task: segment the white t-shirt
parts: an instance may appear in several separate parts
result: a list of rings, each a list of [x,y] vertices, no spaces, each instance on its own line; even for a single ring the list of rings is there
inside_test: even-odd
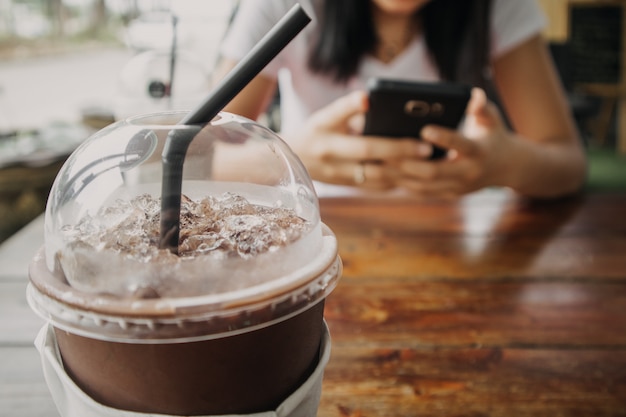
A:
[[[323,0],[300,0],[300,4],[313,20],[261,73],[278,80],[281,97],[281,132],[287,133],[297,130],[311,113],[325,106],[334,100],[352,91],[365,88],[367,80],[373,76],[419,81],[438,81],[439,77],[433,62],[429,57],[423,37],[416,37],[406,49],[390,63],[386,64],[371,56],[362,60],[357,73],[347,84],[337,84],[328,76],[313,73],[307,65],[312,40],[317,29],[317,18]],[[287,12],[298,1],[294,0],[241,0],[238,11],[220,48],[223,56],[237,60],[241,59]],[[493,0],[491,17],[491,58],[496,58],[542,30],[545,24],[545,18],[535,0]]]

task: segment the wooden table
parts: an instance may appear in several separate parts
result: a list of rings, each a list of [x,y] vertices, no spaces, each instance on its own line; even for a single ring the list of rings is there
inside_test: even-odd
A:
[[[626,416],[626,195],[593,195],[562,201],[535,203],[520,200],[507,193],[488,191],[464,199],[457,204],[421,204],[399,201],[322,200],[323,219],[337,234],[345,267],[343,279],[327,301],[326,315],[333,341],[333,354],[326,370],[320,417],[411,416]]]
[[[552,202],[529,202],[503,190],[487,190],[466,197],[455,203],[419,203],[401,200],[322,199],[322,217],[338,236],[345,274],[327,301],[326,316],[332,335],[333,353],[326,371],[319,417],[439,416],[626,416],[626,194],[594,194]],[[27,263],[42,239],[40,218],[0,247],[0,416],[23,417],[48,417],[57,416],[43,379],[32,340],[42,322],[27,307],[24,296]]]

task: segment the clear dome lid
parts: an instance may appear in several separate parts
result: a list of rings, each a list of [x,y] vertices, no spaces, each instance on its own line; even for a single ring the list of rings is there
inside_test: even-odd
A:
[[[73,152],[60,171],[51,189],[46,211],[45,228],[45,250],[47,267],[51,271],[61,272],[71,287],[82,292],[143,299],[231,293],[269,284],[293,273],[310,262],[311,255],[321,252],[323,235],[317,198],[310,177],[300,160],[276,134],[261,125],[239,116],[223,112],[205,127],[177,125],[185,113],[173,112],[134,117],[116,123],[91,136]],[[187,150],[183,168],[178,255],[159,247],[163,168],[162,155],[166,142],[173,133],[193,137]]]
[[[317,197],[305,167],[287,145],[270,130],[250,120],[222,112],[205,126],[178,124],[184,120],[204,121],[212,118],[222,101],[247,84],[311,19],[297,4],[195,111],[188,114],[174,112],[139,116],[115,123],[86,140],[70,156],[58,174],[50,192],[45,217],[45,248],[38,252],[30,265],[27,299],[32,308],[58,328],[86,336],[108,340],[154,343],[200,339],[246,331],[287,319],[320,302],[332,291],[342,271],[334,234],[320,220]]]

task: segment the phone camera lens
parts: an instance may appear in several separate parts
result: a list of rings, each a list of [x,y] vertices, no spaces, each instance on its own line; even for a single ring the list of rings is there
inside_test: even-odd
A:
[[[437,117],[442,116],[444,112],[444,105],[438,102],[434,102],[430,107],[430,114],[433,116]]]
[[[404,109],[406,113],[412,116],[417,117],[422,117],[427,115],[430,111],[430,107],[428,103],[424,101],[418,100],[411,100],[406,102]]]

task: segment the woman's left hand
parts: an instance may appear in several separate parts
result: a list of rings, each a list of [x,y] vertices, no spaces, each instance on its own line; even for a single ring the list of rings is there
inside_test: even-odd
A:
[[[398,165],[398,185],[421,197],[434,198],[450,198],[471,192],[487,186],[506,185],[507,166],[506,160],[511,157],[511,146],[514,136],[507,128],[496,106],[488,101],[483,90],[474,87],[466,114],[466,120],[462,131],[431,125],[424,127],[421,133],[422,140],[449,150],[447,158],[437,161],[427,161],[415,158],[405,158]]]

